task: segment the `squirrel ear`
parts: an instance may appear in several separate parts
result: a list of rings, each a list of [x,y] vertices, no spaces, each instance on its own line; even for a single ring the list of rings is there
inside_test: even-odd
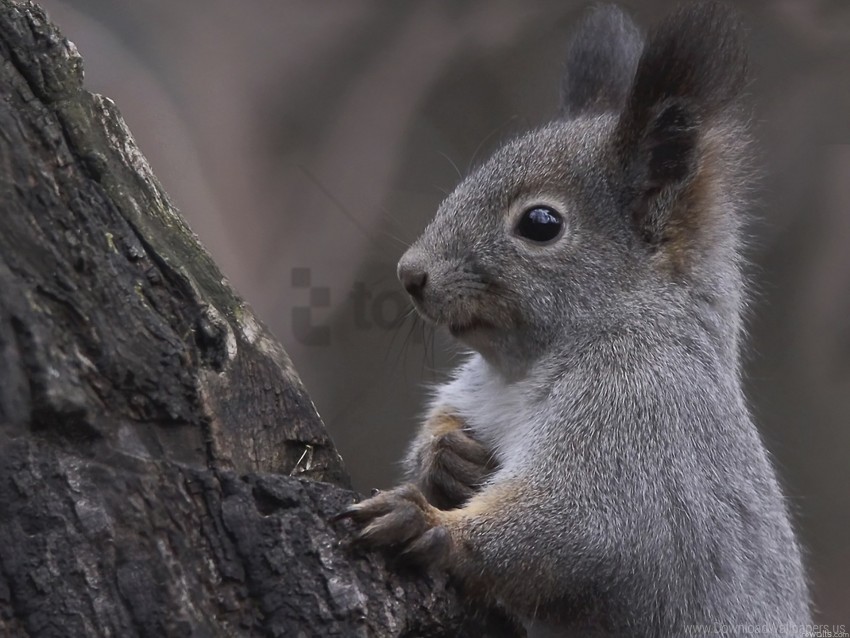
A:
[[[625,178],[626,197],[641,232],[650,243],[661,243],[670,218],[681,205],[681,199],[700,167],[699,143],[704,133],[733,109],[746,81],[747,63],[740,23],[731,9],[712,0],[684,5],[668,17],[652,32],[638,64],[633,84],[614,136],[617,152]]]
[[[577,30],[569,49],[561,89],[561,115],[566,118],[573,118],[581,115],[620,111],[625,102],[643,44],[641,34],[629,17],[614,5],[603,5],[594,8],[588,13]]]

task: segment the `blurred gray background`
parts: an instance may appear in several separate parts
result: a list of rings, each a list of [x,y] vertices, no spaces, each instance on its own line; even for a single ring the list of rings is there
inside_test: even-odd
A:
[[[509,136],[554,117],[559,73],[570,29],[587,3],[568,0],[504,1],[485,0],[416,2],[225,0],[42,0],[42,4],[84,55],[88,88],[114,98],[161,182],[231,281],[285,344],[361,490],[391,485],[399,475],[397,463],[416,426],[426,385],[440,379],[456,357],[446,336],[414,326],[395,278],[395,262],[463,172]],[[850,188],[850,1],[779,0],[738,3],[751,34],[753,122],[765,171],[759,190],[750,242],[755,287],[747,377],[755,414],[782,474],[806,548],[820,622],[850,624]],[[623,2],[644,27],[670,9],[669,1]]]

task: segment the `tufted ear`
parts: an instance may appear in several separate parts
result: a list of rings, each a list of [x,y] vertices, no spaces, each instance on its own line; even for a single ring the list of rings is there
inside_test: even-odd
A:
[[[686,208],[681,201],[701,166],[700,141],[708,130],[721,124],[734,107],[746,81],[746,56],[739,20],[729,7],[711,0],[686,4],[665,19],[650,35],[637,67],[634,80],[614,136],[616,150],[623,172],[626,199],[641,233],[651,243],[661,243],[672,217]]]
[[[614,5],[601,5],[590,10],[577,30],[569,50],[561,90],[561,115],[566,118],[609,112],[619,112],[626,100],[642,47],[642,36],[630,18]]]

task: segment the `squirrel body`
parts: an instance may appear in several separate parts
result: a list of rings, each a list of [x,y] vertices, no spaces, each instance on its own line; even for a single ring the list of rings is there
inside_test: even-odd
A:
[[[497,602],[524,622],[531,636],[680,636],[701,626],[739,635],[758,625],[762,634],[801,635],[810,620],[807,588],[799,550],[775,472],[751,418],[741,386],[740,347],[745,296],[740,240],[749,174],[746,131],[739,105],[746,61],[736,18],[723,5],[699,1],[674,12],[645,39],[628,18],[615,7],[599,7],[587,16],[568,54],[560,118],[506,144],[456,188],[399,264],[399,276],[422,316],[445,327],[472,352],[448,382],[436,388],[425,423],[406,457],[407,483],[354,506],[346,513],[363,526],[359,538],[425,564],[446,567],[470,593]]]

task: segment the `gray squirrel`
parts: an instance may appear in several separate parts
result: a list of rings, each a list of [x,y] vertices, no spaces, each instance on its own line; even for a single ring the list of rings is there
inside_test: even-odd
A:
[[[446,384],[436,388],[426,420],[406,459],[407,483],[356,504],[342,514],[359,525],[359,539],[423,565],[446,568],[468,592],[498,603],[524,622],[530,636],[669,636],[726,634],[801,635],[810,621],[809,598],[799,549],[774,469],[752,420],[741,387],[742,311],[745,305],[741,232],[751,171],[740,97],[748,77],[740,23],[730,9],[714,2],[696,2],[674,11],[644,38],[626,15],[610,5],[590,10],[568,51],[559,119],[507,143],[456,188],[399,263],[398,275],[422,317],[447,330],[473,352]]]

